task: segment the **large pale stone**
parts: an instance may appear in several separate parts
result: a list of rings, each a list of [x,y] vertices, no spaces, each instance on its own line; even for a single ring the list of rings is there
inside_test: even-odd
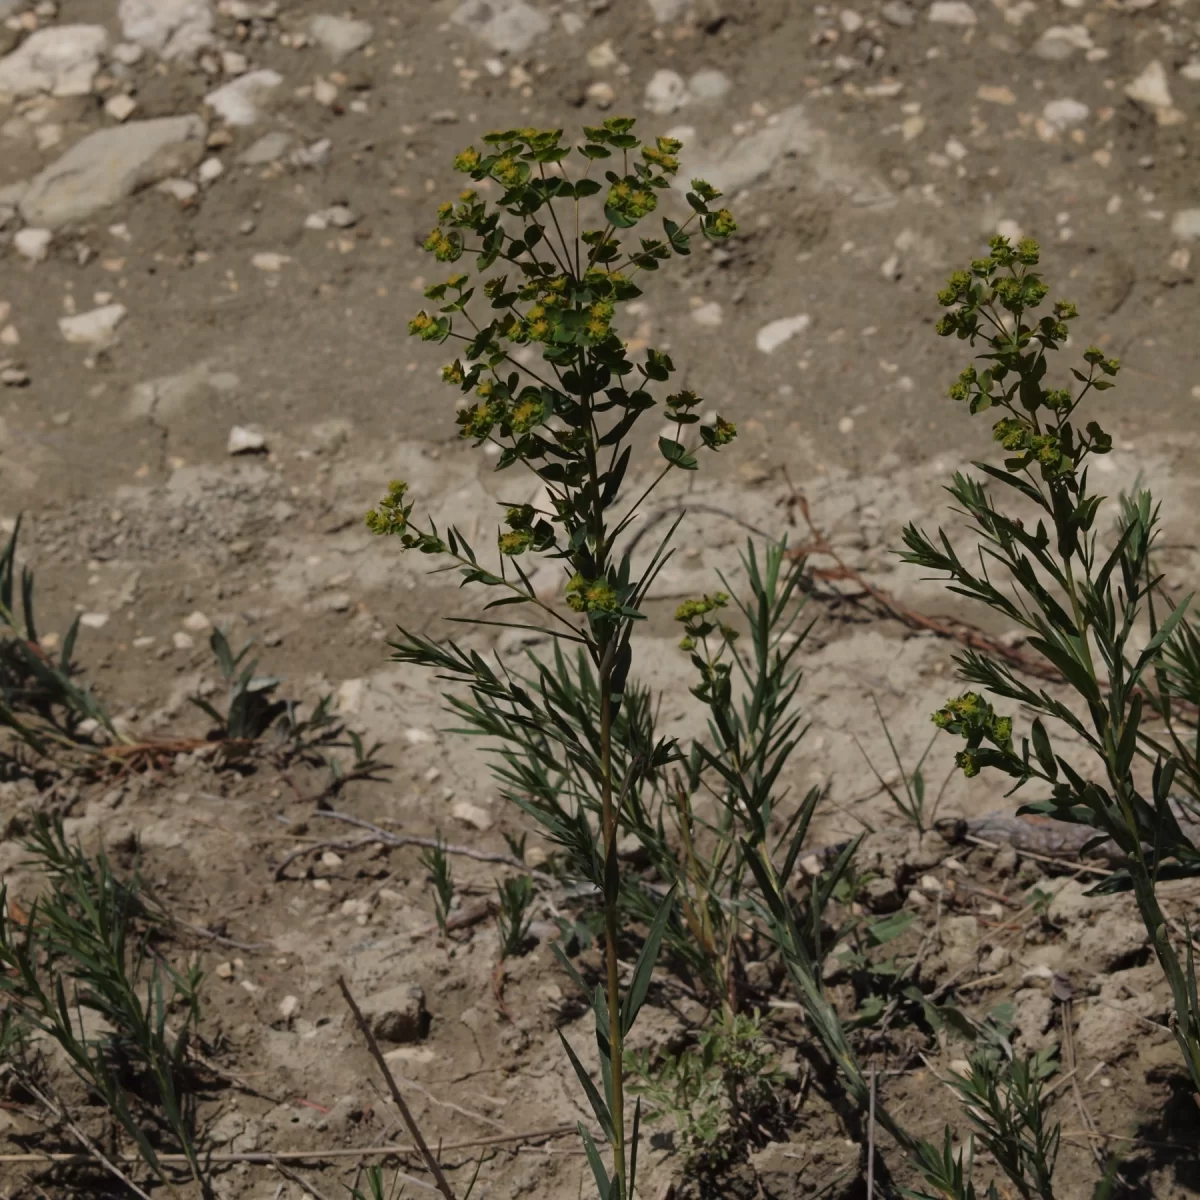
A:
[[[36,31],[24,40],[19,47],[0,61],[0,92],[18,96],[47,92],[57,96],[88,95],[99,67],[99,57],[107,47],[109,37],[102,26],[77,24],[50,27]]]
[[[28,223],[52,229],[90,217],[144,187],[194,167],[203,154],[206,129],[199,117],[189,115],[134,122],[90,134],[33,179],[20,204],[20,213]]]

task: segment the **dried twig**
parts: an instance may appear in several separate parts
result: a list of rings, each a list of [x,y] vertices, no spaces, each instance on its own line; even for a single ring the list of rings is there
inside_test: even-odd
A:
[[[1027,674],[1050,681],[1061,681],[1062,675],[1045,660],[1032,657],[967,623],[948,618],[942,619],[931,617],[905,604],[890,593],[870,583],[859,571],[848,565],[830,541],[813,521],[806,497],[792,485],[785,472],[789,493],[782,503],[789,509],[798,509],[808,528],[811,540],[807,543],[788,552],[792,558],[803,558],[815,553],[833,559],[837,570],[812,570],[814,577],[823,581],[847,580],[855,584],[890,616],[911,628],[932,633],[939,637],[956,641],[967,648],[992,654],[1003,659],[1011,666]],[[856,601],[857,597],[845,596],[847,600]]]
[[[346,1158],[399,1157],[420,1153],[416,1145],[386,1144],[363,1147],[341,1147],[291,1151],[275,1151],[214,1152],[205,1156],[205,1161],[217,1165],[255,1164],[272,1165],[278,1161],[301,1162],[320,1162]],[[463,1140],[441,1144],[441,1152],[520,1143],[532,1143],[544,1140],[575,1135],[578,1131],[578,1124],[564,1124],[530,1131]],[[0,1154],[0,1165],[19,1164],[76,1165],[94,1164],[95,1160],[91,1154],[25,1152],[21,1153]],[[159,1161],[165,1165],[188,1166],[187,1156],[178,1152],[158,1154]],[[133,1163],[140,1161],[135,1154],[119,1155],[119,1161]]]
[[[340,821],[368,830],[373,836],[372,840],[382,842],[391,847],[417,846],[422,848],[439,849],[446,853],[464,856],[478,861],[504,864],[529,874],[542,882],[557,883],[553,876],[531,869],[521,860],[510,854],[480,850],[468,846],[444,843],[435,838],[412,835],[399,835],[363,819],[352,815],[331,810],[316,812],[316,816]]]
[[[455,1200],[454,1195],[437,1161],[430,1151],[386,1063],[368,1023],[343,978],[339,976],[338,985],[368,1046],[369,1051],[380,1069],[409,1132],[421,1155],[434,1178],[445,1200]]]

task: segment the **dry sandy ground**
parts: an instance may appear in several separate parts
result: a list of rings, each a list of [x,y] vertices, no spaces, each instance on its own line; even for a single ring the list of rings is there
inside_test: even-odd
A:
[[[1019,0],[826,6],[780,0],[570,0],[559,2],[361,0],[350,12],[312,0],[64,0],[59,4],[0,3],[0,274],[0,516],[24,515],[23,558],[36,568],[46,644],[84,613],[78,653],[99,693],[135,734],[204,733],[187,697],[215,681],[206,631],[219,624],[238,645],[250,637],[288,695],[309,702],[326,692],[395,766],[387,783],[351,785],[338,805],[380,825],[497,850],[521,822],[497,803],[482,758],[445,732],[438,684],[386,661],[395,622],[430,633],[471,602],[366,533],[360,517],[391,478],[405,477],[428,512],[483,530],[498,490],[487,460],[458,443],[436,356],[405,338],[432,263],[419,249],[436,203],[456,189],[452,154],[493,126],[572,126],[618,112],[686,139],[685,163],[726,189],[742,230],[727,246],[669,264],[648,291],[626,335],[670,351],[687,379],[739,425],[742,436],[687,492],[662,493],[657,513],[687,502],[678,557],[660,579],[637,663],[663,694],[667,729],[699,728],[668,618],[677,598],[712,588],[719,569],[736,585],[745,526],[806,542],[783,502],[794,485],[848,563],[913,606],[953,614],[954,603],[895,561],[901,526],[946,521],[944,486],[954,469],[988,451],[988,431],[944,398],[964,351],[933,336],[936,287],[998,230],[1039,237],[1047,279],[1080,307],[1079,334],[1123,358],[1122,384],[1100,406],[1117,448],[1103,465],[1113,494],[1143,478],[1164,502],[1168,531],[1162,564],[1181,588],[1196,582],[1200,380],[1193,260],[1200,256],[1200,9],[1195,0]],[[344,836],[269,771],[242,779],[190,758],[173,769],[80,794],[72,811],[85,838],[139,836],[150,871],[190,920],[271,949],[244,953],[224,979],[210,975],[212,1031],[237,1069],[279,1103],[225,1091],[210,1102],[223,1146],[371,1143],[397,1127],[343,1018],[333,979],[342,971],[365,992],[418,982],[433,1018],[427,1039],[396,1053],[433,1134],[449,1140],[553,1125],[579,1108],[551,1029],[579,1015],[545,944],[510,968],[507,1022],[490,994],[495,932],[482,925],[451,950],[420,937],[433,909],[414,850],[302,859],[278,882],[272,866],[299,838]],[[854,740],[884,764],[874,696],[907,757],[925,749],[929,713],[951,689],[951,647],[843,607],[816,606],[803,699],[813,722],[787,782],[828,787],[818,841],[895,823]],[[576,1195],[582,1160],[564,1152],[491,1157],[480,1180],[489,1195]],[[1107,1060],[1129,1063],[1088,1083],[1096,1105],[1125,1088],[1124,1129],[1165,1085],[1128,1036]],[[973,814],[1003,805],[999,791],[949,780],[942,811]],[[278,1177],[246,1166],[221,1178],[227,1196],[274,1197]],[[991,971],[1016,989],[1040,960],[1017,955]],[[1160,1162],[1142,1172],[1157,1196],[1187,1185]],[[1125,985],[1144,1021],[1159,1012],[1142,978]],[[952,748],[938,744],[928,760],[932,789],[947,778]],[[994,949],[979,925],[960,939],[982,962]],[[461,882],[490,889],[494,868],[464,863]],[[771,348],[762,331],[790,317],[795,333]],[[28,1195],[28,1174],[11,1175],[7,1196]],[[452,815],[461,800],[478,810],[472,827]],[[966,902],[955,920],[990,920]],[[1,861],[20,882],[12,841]],[[234,427],[253,450],[230,454]],[[41,1186],[69,1195],[66,1177]]]

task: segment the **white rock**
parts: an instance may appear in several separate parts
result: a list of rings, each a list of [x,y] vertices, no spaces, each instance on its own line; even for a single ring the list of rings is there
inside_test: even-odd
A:
[[[113,46],[111,50],[111,56],[113,60],[127,66],[134,66],[143,59],[145,52],[143,47],[134,43],[122,42]]]
[[[675,20],[683,16],[687,11],[689,4],[689,0],[647,0],[656,22],[660,24],[664,24]]]
[[[296,996],[289,994],[284,997],[281,1001],[278,1008],[279,1013],[282,1019],[286,1020],[290,1020],[298,1013],[300,1006],[300,1002]]]
[[[611,106],[616,98],[616,92],[612,85],[606,81],[600,80],[589,85],[586,91],[587,98],[598,107],[605,109]]]
[[[1124,88],[1125,94],[1139,106],[1148,111],[1164,110],[1173,107],[1166,73],[1161,62],[1156,59],[1148,63],[1139,76]]]
[[[1183,78],[1191,82],[1200,82],[1200,59],[1193,59],[1179,68],[1179,75]]]
[[[14,247],[21,256],[33,262],[40,262],[46,259],[52,238],[51,230],[28,227],[19,231],[14,235],[13,242]]]
[[[405,729],[403,736],[410,745],[417,745],[430,744],[436,741],[436,735],[430,731],[415,726]]]
[[[324,230],[330,227],[337,228],[350,228],[357,223],[358,217],[351,209],[344,205],[335,205],[311,214],[305,220],[305,228],[316,230]]]
[[[108,45],[108,33],[101,25],[79,25],[50,26],[30,34],[15,51],[0,60],[0,92],[19,96],[45,92],[61,97],[86,95],[90,93],[95,76],[99,69],[99,58]]]
[[[328,137],[316,141],[307,146],[297,148],[289,155],[289,161],[295,166],[299,167],[318,168],[327,165],[331,161],[332,142]]]
[[[180,631],[176,631],[172,636],[172,643],[174,648],[182,651],[194,648],[195,643],[193,638],[187,633]]]
[[[289,256],[276,252],[259,252],[252,256],[251,263],[254,268],[266,272],[277,272],[292,259]]]
[[[810,323],[810,318],[806,313],[796,316],[777,319],[760,328],[756,336],[757,349],[765,353],[771,353],[795,336],[807,329]]]
[[[308,31],[315,41],[336,61],[343,59],[366,46],[374,36],[374,27],[365,21],[324,14],[312,16],[308,24]]]
[[[186,203],[195,198],[199,192],[199,186],[190,180],[179,178],[171,178],[162,181],[156,185],[156,190],[172,196],[181,203]]]
[[[674,112],[686,105],[689,99],[687,85],[680,74],[670,69],[658,69],[645,88],[644,105],[647,110],[658,115],[666,115]]]
[[[901,0],[891,0],[882,6],[881,13],[883,18],[891,24],[898,27],[906,27],[912,25],[915,19],[913,9]]]
[[[804,105],[793,105],[769,116],[762,128],[751,134],[720,140],[701,152],[691,147],[686,148],[684,166],[676,185],[681,192],[687,190],[691,178],[700,177],[730,196],[779,170],[802,171],[806,185],[833,191],[839,196],[839,202],[878,208],[894,203],[894,196],[880,178],[848,158],[844,143],[827,139],[809,118]]]
[[[52,228],[85,219],[142,188],[195,166],[204,153],[205,124],[196,116],[187,115],[132,122],[93,133],[79,142],[33,179],[19,206],[26,222]]]
[[[225,50],[221,54],[221,68],[224,75],[231,77],[236,77],[245,74],[249,68],[249,61],[245,55],[237,52]]]
[[[101,612],[85,612],[79,618],[80,624],[86,628],[99,629],[105,626],[108,622],[109,618],[109,614]]]
[[[192,57],[213,43],[213,13],[209,0],[121,0],[117,10],[124,38],[169,59]]]
[[[494,824],[492,816],[486,809],[467,801],[456,801],[451,808],[451,814],[453,818],[463,824],[482,832],[490,830]]]
[[[1171,225],[1172,235],[1181,240],[1200,240],[1200,207],[1178,211],[1173,218]]]
[[[105,109],[109,116],[119,122],[125,122],[133,113],[137,107],[136,101],[126,93],[119,93],[109,98],[105,104]]]
[[[853,417],[845,416],[839,420],[838,427],[839,432],[844,435],[848,435],[853,431],[855,423]]]
[[[588,49],[586,56],[587,63],[593,70],[605,70],[616,65],[618,57],[613,47],[611,39],[607,39]]]
[[[331,107],[338,97],[338,87],[330,81],[323,78],[317,78],[314,83],[312,93],[315,100],[320,104],[326,107]]]
[[[973,8],[963,0],[935,0],[929,9],[928,15],[929,21],[960,27],[968,27],[976,24],[977,18]]]
[[[1067,26],[1051,26],[1044,31],[1033,47],[1034,55],[1047,61],[1061,61],[1068,58],[1077,50],[1089,50],[1094,47],[1090,32],[1087,27],[1081,24]]]
[[[80,314],[60,318],[58,324],[63,337],[70,343],[89,346],[94,349],[104,348],[114,342],[116,329],[127,313],[127,309],[119,303],[111,303]]]
[[[242,75],[207,94],[204,101],[228,124],[234,126],[248,126],[260,119],[263,109],[275,89],[283,82],[283,78],[278,72],[268,69],[261,69]]]
[[[1090,113],[1089,105],[1069,97],[1049,102],[1044,106],[1042,115],[1045,121],[1057,131],[1063,132],[1083,123]]]
[[[279,131],[263,135],[258,139],[239,156],[238,162],[247,166],[264,165],[276,162],[285,156],[293,141],[292,135]]]
[[[694,73],[690,78],[687,85],[688,92],[693,99],[706,102],[716,101],[724,97],[731,89],[731,82],[725,73],[716,69],[703,69]]]
[[[237,455],[251,453],[260,453],[266,450],[266,440],[263,433],[240,426],[233,426],[230,431],[227,444],[227,452],[231,455]]]
[[[862,28],[864,24],[864,20],[860,14],[854,10],[850,9],[843,9],[839,15],[839,22],[843,30],[848,33],[852,33],[856,32]]]
[[[721,325],[723,318],[721,305],[715,301],[711,301],[691,311],[692,320],[702,327],[711,328]]]
[[[183,619],[181,623],[182,627],[190,632],[197,633],[201,633],[206,631],[211,627],[211,623],[208,617],[202,611],[196,610]]]
[[[224,165],[219,158],[210,157],[201,163],[198,172],[199,181],[203,185],[211,184],[224,173]]]
[[[453,23],[469,29],[499,53],[523,54],[539,38],[548,32],[551,27],[550,19],[542,12],[521,0],[465,0],[450,17]]]

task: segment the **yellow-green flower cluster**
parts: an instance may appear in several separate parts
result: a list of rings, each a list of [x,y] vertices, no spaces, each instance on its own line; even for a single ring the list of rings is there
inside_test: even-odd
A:
[[[568,606],[574,611],[580,613],[615,612],[619,607],[619,601],[614,587],[605,579],[589,580],[578,572],[569,582],[566,589],[566,598]]]
[[[422,244],[423,249],[434,254],[435,258],[440,262],[454,261],[462,255],[462,238],[454,235],[448,235],[439,227],[431,231]]]
[[[667,137],[657,137],[655,147],[643,146],[641,151],[643,159],[649,164],[657,167],[665,174],[675,174],[680,166],[677,156],[683,145],[680,140]]]
[[[606,202],[606,208],[632,224],[648,215],[657,208],[658,199],[653,189],[631,176],[618,179],[611,185]]]
[[[500,534],[498,538],[498,545],[500,553],[507,556],[516,556],[522,554],[532,545],[534,536],[531,529],[514,529]]]
[[[392,535],[405,533],[408,528],[408,519],[413,505],[403,502],[409,486],[405,481],[395,480],[389,484],[388,492],[377,508],[371,509],[365,516],[365,522],[370,530],[377,535]]]
[[[705,438],[706,442],[714,449],[729,444],[735,439],[737,431],[735,424],[718,415],[713,425],[704,431],[710,436]]]
[[[966,738],[967,748],[956,756],[956,763],[968,778],[978,774],[981,766],[980,748],[985,740],[990,742],[1005,755],[1013,754],[1012,731],[1012,718],[998,715],[988,701],[977,692],[966,692],[959,697],[949,700],[944,707],[933,714],[932,721],[940,728]]]

